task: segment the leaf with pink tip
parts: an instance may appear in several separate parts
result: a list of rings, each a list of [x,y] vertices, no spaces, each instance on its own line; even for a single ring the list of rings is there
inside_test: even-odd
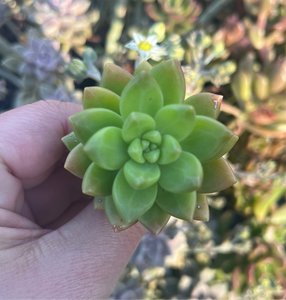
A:
[[[193,217],[196,206],[196,191],[184,194],[177,194],[168,192],[163,189],[159,186],[158,188],[158,192],[156,200],[157,205],[163,210],[167,213],[175,217],[189,222],[193,221]]]
[[[202,184],[198,192],[201,193],[209,193],[218,192],[223,190],[235,184],[237,181],[233,172],[228,163],[224,158],[220,158],[220,159],[210,162],[202,164],[203,170],[204,175]]]
[[[64,168],[66,169],[74,175],[80,178],[83,178],[85,173],[88,168],[92,163],[90,159],[86,154],[83,149],[83,145],[82,144],[78,144],[75,148],[72,149],[67,158],[65,162]]]
[[[92,163],[88,168],[86,172],[85,173],[82,184],[82,190],[84,194],[95,196],[108,196],[112,194],[112,186],[115,178],[118,172],[119,171],[112,171],[104,170],[94,163]]]
[[[109,196],[105,198],[105,213],[108,220],[114,232],[119,232],[127,229],[133,225],[138,221],[136,220],[134,221],[129,223],[124,221],[119,215],[113,200],[112,196]]]
[[[154,204],[145,214],[144,214],[138,219],[140,223],[152,233],[156,235],[158,235],[163,229],[167,223],[171,216],[164,211],[155,203]]]

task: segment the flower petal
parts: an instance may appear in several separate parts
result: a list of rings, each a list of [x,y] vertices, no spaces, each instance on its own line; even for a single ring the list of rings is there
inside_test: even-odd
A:
[[[78,144],[77,146],[73,148],[67,157],[65,163],[64,168],[66,169],[74,175],[80,178],[83,178],[86,171],[92,162],[88,156],[86,154],[83,149],[83,145],[82,144]]]
[[[138,190],[145,189],[153,185],[159,180],[160,176],[160,169],[157,164],[151,163],[146,162],[142,164],[139,164],[132,160],[129,160],[124,166],[123,171],[124,169],[124,175],[127,181],[131,186],[133,189]]]
[[[220,159],[210,162],[203,164],[202,163],[204,178],[203,176],[203,181],[201,186],[199,190],[197,191],[200,193],[209,193],[218,192],[227,188],[235,184],[237,181],[233,172],[226,160],[224,158],[220,158]]]
[[[114,232],[119,232],[129,228],[137,222],[137,220],[134,221],[129,223],[130,222],[125,222],[118,213],[118,212],[114,203],[112,196],[108,196],[110,197],[106,197],[105,202],[105,213],[108,220],[112,228],[113,228]]]
[[[133,112],[139,112],[147,114],[154,117],[158,111],[163,107],[163,96],[160,88],[156,81],[146,72],[143,71],[135,77],[125,88],[122,94],[120,101],[120,111],[123,118],[125,119]]]
[[[144,214],[138,219],[140,223],[152,233],[156,235],[160,233],[167,223],[170,217],[171,216],[164,211],[155,203],[154,204],[145,214]]]
[[[83,149],[86,153],[97,165],[106,170],[117,170],[123,167],[124,165],[130,158],[127,152],[128,148],[128,144],[123,140],[122,135],[122,130],[118,128],[114,127],[107,127],[102,129],[93,135]]]
[[[104,108],[113,111],[118,114],[120,114],[119,105],[120,97],[116,94],[109,90],[101,87],[87,87],[84,89],[83,102],[82,100],[83,107],[84,109],[97,108]]]
[[[113,194],[114,203],[119,214],[125,222],[129,223],[135,221],[147,211],[151,208],[155,201],[157,193],[157,184],[141,190],[136,190],[131,187],[126,180],[122,169],[118,174],[114,182],[112,196]]]
[[[150,116],[146,114],[138,112],[132,112],[127,118],[124,123],[122,130],[122,136],[124,140],[128,143],[137,138],[141,138],[144,134],[155,129],[155,122],[153,118]]]
[[[130,49],[133,50],[138,51],[138,46],[136,42],[135,41],[132,41],[128,42],[126,45],[125,43],[125,47]]]
[[[136,43],[138,44],[146,39],[146,37],[139,33],[135,32],[134,34],[133,32],[133,38],[135,42]]]
[[[92,163],[89,167],[85,173],[82,184],[82,190],[84,194],[95,196],[108,196],[112,194],[112,186],[118,171],[112,171],[104,170],[94,163]]]
[[[193,154],[202,162],[207,162],[215,160],[219,158],[231,149],[236,142],[238,138],[232,131],[219,122],[208,117],[202,116],[196,116],[195,127],[191,134],[184,140],[180,143],[183,150],[189,152]]]
[[[175,104],[171,105],[168,105],[159,110],[154,119],[156,123],[156,129],[163,135],[170,135],[179,141],[183,140],[190,135],[195,125],[195,112],[192,106],[186,105],[182,105]]]
[[[207,197],[206,195],[197,193],[197,198],[196,207],[193,218],[194,220],[205,221],[205,222],[209,221],[209,209]]]
[[[184,75],[179,62],[176,60],[171,59],[159,64],[152,69],[149,73],[158,83],[162,91],[164,98],[164,105],[173,104],[181,104],[185,97],[185,92],[186,88]]]
[[[146,41],[152,45],[153,46],[155,46],[157,44],[158,40],[158,39],[157,35],[153,34],[154,35],[148,35],[146,39]]]
[[[106,109],[100,108],[93,108],[86,110],[84,110],[76,114],[71,116],[69,119],[71,126],[74,131],[75,135],[77,136],[81,143],[85,144],[97,131],[103,128],[108,126],[112,126],[121,128],[123,124],[123,119],[119,115],[112,111]]]
[[[190,193],[182,194],[176,194],[165,191],[160,187],[158,187],[158,192],[156,200],[157,205],[164,211],[169,214],[175,217],[189,222],[193,221],[193,217],[196,206],[196,192],[194,191]]]
[[[127,71],[120,67],[116,65],[111,63],[107,63],[104,67],[102,78],[100,84],[100,86],[109,90],[110,90],[120,96],[122,92],[125,87],[133,78],[133,76]]]
[[[144,60],[148,60],[146,59],[150,58],[150,51],[145,51],[141,49],[139,49],[139,53]]]
[[[174,162],[167,165],[159,165],[161,172],[161,176],[159,180],[160,186],[167,191],[174,193],[188,193],[197,190],[201,185],[203,177],[203,172],[201,164],[195,156],[191,154],[186,152],[182,152],[179,158]]]

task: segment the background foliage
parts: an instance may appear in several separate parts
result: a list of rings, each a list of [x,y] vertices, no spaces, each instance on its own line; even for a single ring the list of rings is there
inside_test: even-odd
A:
[[[228,157],[239,181],[235,186],[208,198],[211,209],[211,217],[208,223],[197,222],[189,223],[173,219],[162,233],[157,236],[146,234],[116,286],[112,299],[234,299],[239,296],[245,299],[281,299],[285,298],[286,272],[285,239],[286,235],[286,75],[286,0],[280,0],[118,0],[0,0],[0,110],[3,111],[42,99],[51,99],[80,103],[83,87],[99,84],[104,63],[112,61],[133,73],[143,55],[153,65],[169,58],[177,58],[181,63],[185,74],[188,96],[203,91],[224,95],[224,101],[219,119],[241,137]],[[139,47],[135,37],[139,35],[154,36],[150,53]]]

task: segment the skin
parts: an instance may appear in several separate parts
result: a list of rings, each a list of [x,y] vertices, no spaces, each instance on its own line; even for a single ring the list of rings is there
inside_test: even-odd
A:
[[[121,233],[114,233],[107,220],[103,211],[93,209],[92,197],[81,194],[81,180],[70,174],[62,167],[68,152],[60,138],[72,131],[67,118],[83,109],[80,105],[49,100],[42,101],[9,111],[0,115],[0,292],[1,299],[105,299],[110,296],[120,275],[146,231],[140,223]]]

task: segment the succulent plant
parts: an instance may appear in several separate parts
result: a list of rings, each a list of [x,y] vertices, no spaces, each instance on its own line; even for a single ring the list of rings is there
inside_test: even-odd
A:
[[[152,68],[146,61],[138,66],[134,76],[114,64],[107,64],[104,70],[100,87],[89,87],[84,90],[83,104],[84,110],[70,117],[73,132],[62,139],[70,151],[64,167],[78,177],[83,178],[82,189],[84,193],[95,197],[95,208],[104,209],[107,217],[115,232],[127,229],[138,221],[154,234],[158,234],[165,226],[171,215],[184,220],[191,221],[195,219],[207,221],[209,217],[207,200],[204,194],[219,191],[233,185],[236,181],[232,171],[225,159],[221,158],[237,141],[237,136],[223,125],[215,120],[218,115],[222,97],[211,94],[198,94],[184,101],[185,91],[185,83],[180,64],[174,60],[169,60]]]

